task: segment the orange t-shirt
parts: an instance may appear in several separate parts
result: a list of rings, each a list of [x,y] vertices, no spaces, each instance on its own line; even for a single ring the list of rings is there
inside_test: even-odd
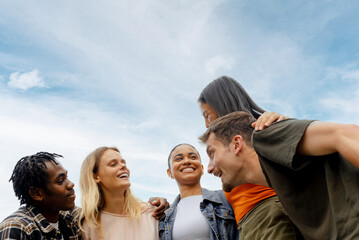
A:
[[[231,205],[234,211],[237,224],[245,215],[247,213],[256,205],[263,200],[276,195],[275,191],[271,188],[264,186],[255,184],[251,184],[247,183],[248,184],[243,184],[236,187],[230,192],[224,192],[227,200]]]

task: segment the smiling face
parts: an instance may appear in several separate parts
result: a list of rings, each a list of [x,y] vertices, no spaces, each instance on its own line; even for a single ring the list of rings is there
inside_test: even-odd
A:
[[[170,156],[170,169],[167,170],[168,175],[176,180],[178,185],[192,185],[199,184],[201,176],[203,171],[203,167],[199,156],[198,151],[189,145],[184,144],[180,145],[173,150]]]
[[[236,153],[236,146],[232,141],[227,147],[220,141],[216,138],[214,133],[211,133],[206,143],[207,147],[207,153],[210,159],[210,161],[220,172],[219,176],[222,181],[222,186],[224,191],[229,192],[235,187],[244,183],[245,183],[244,174],[245,173],[244,166],[245,165],[241,159],[239,159]]]
[[[126,161],[122,157],[120,153],[112,149],[107,149],[103,154],[100,160],[97,173],[95,175],[95,180],[101,187],[104,192],[110,192],[120,190],[125,190],[129,188],[131,184],[129,180],[130,172],[126,165]]]
[[[49,176],[48,181],[46,185],[46,189],[40,189],[41,194],[40,200],[40,204],[42,209],[47,212],[56,212],[60,210],[68,210],[73,209],[75,205],[74,201],[76,196],[75,197],[74,185],[67,177],[67,172],[60,163],[57,165],[50,161],[46,161],[46,170]]]

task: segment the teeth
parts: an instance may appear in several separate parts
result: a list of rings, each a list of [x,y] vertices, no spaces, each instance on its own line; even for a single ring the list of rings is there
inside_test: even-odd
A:
[[[123,178],[128,177],[128,173],[124,173],[119,176],[121,178]]]
[[[192,168],[186,168],[181,171],[183,172],[192,172],[195,170]]]

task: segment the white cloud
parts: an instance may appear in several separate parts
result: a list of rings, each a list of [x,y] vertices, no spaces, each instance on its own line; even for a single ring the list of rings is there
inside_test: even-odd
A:
[[[233,59],[229,56],[223,56],[219,55],[214,57],[213,57],[205,61],[205,69],[207,73],[211,76],[216,76],[221,74],[219,73],[224,71],[222,70],[230,70],[232,67],[233,63]]]
[[[15,88],[26,90],[30,88],[37,87],[45,87],[43,79],[39,76],[39,73],[37,69],[32,70],[34,71],[27,72],[20,74],[19,72],[15,72],[10,75],[10,80],[8,83],[9,86]]]
[[[356,68],[355,64],[349,64],[347,65],[339,68],[337,67],[332,67],[327,69],[327,74],[326,79],[339,79],[345,82],[354,81],[359,81],[359,69]]]
[[[321,99],[320,102],[331,114],[329,121],[339,122],[344,123],[352,123],[359,124],[359,89],[353,92],[353,88],[348,90],[335,93],[335,92],[331,94],[325,98]]]
[[[319,101],[322,107],[324,107],[325,111],[329,112],[329,121],[341,122],[346,123],[354,123],[359,124],[359,79],[359,70],[356,63],[349,63],[342,67],[328,67],[326,70],[326,75],[324,79],[324,86],[328,85],[326,94],[322,97]]]

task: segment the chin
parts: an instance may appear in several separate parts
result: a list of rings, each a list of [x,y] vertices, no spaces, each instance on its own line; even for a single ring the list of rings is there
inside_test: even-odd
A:
[[[231,191],[233,188],[233,186],[228,184],[223,183],[222,186],[223,191],[227,192],[231,192]]]
[[[68,211],[73,209],[75,206],[75,204],[72,204],[72,205],[64,207],[62,210],[64,211]]]

